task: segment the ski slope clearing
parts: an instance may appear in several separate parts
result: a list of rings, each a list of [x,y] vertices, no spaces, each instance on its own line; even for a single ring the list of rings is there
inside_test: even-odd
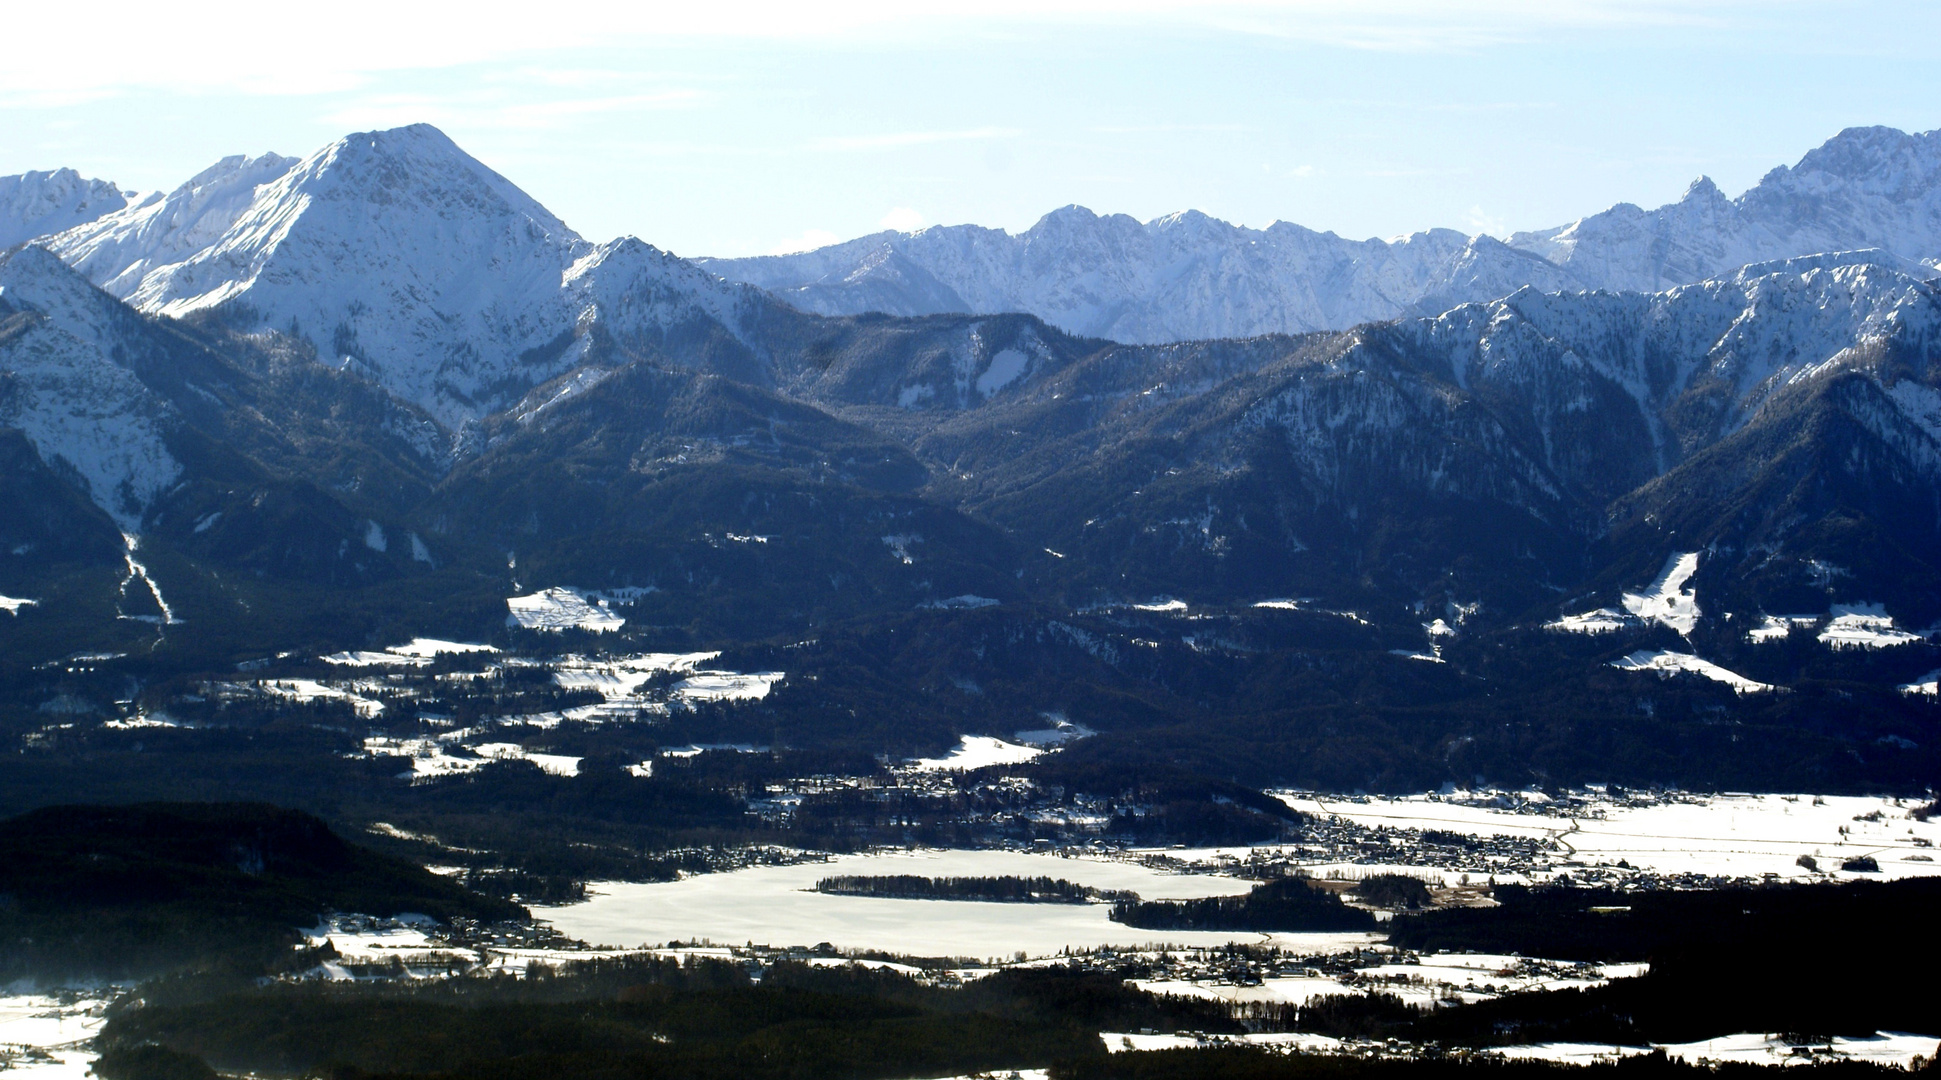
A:
[[[1660,623],[1687,637],[1694,628],[1700,614],[1694,591],[1686,587],[1697,569],[1699,555],[1696,551],[1671,555],[1658,577],[1643,593],[1623,595],[1621,602],[1624,609],[1642,621]]]
[[[912,766],[919,771],[968,771],[998,765],[1019,764],[1033,759],[1046,751],[1038,747],[1021,745],[990,736],[960,736],[960,743],[945,758],[919,759]]]
[[[1567,874],[1580,883],[1620,883],[1640,875],[1819,880],[1883,879],[1941,874],[1941,864],[1929,860],[1941,838],[1941,822],[1912,819],[1912,802],[1861,796],[1664,794],[1614,798],[1593,790],[1557,800],[1500,792],[1389,797],[1282,794],[1292,808],[1322,817],[1337,816],[1371,828],[1438,830],[1472,836],[1550,837],[1558,842],[1531,879],[1545,882]],[[1879,872],[1845,871],[1841,864],[1860,855],[1874,858]],[[1799,864],[1804,855],[1818,870]]]
[[[829,942],[840,948],[877,949],[910,955],[985,958],[1056,955],[1061,949],[1159,941],[1179,945],[1220,945],[1230,941],[1275,942],[1308,952],[1351,950],[1377,939],[1363,934],[1274,934],[1142,931],[1110,921],[1108,904],[1038,904],[894,899],[815,893],[816,881],[836,875],[912,875],[930,877],[1049,876],[1104,890],[1132,890],[1147,898],[1193,898],[1244,893],[1252,883],[1229,876],[1168,874],[1133,862],[1000,851],[943,850],[844,856],[824,862],[755,867],[661,883],[601,883],[590,886],[588,902],[533,911],[566,935],[611,948],[698,938],[719,942],[786,944]]]
[[[1612,667],[1628,671],[1652,671],[1664,676],[1686,673],[1695,674],[1729,686],[1739,694],[1766,692],[1776,689],[1773,685],[1750,679],[1692,654],[1661,650],[1639,650],[1611,663]]]
[[[575,628],[601,633],[617,630],[625,624],[625,618],[611,612],[606,598],[600,596],[590,602],[581,590],[555,587],[524,596],[508,598],[508,626],[554,632]]]
[[[1622,594],[1620,602],[1622,610],[1607,607],[1561,617],[1543,625],[1546,630],[1594,635],[1636,628],[1656,623],[1669,627],[1683,636],[1689,636],[1701,615],[1694,590],[1687,587],[1697,570],[1699,553],[1687,552],[1670,555],[1660,574],[1643,592]]]

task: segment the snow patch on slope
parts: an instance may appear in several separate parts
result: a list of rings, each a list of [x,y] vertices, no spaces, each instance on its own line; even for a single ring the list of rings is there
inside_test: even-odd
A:
[[[1694,655],[1663,650],[1640,650],[1613,662],[1610,666],[1627,671],[1651,671],[1666,676],[1682,673],[1696,674],[1731,687],[1738,694],[1773,691],[1775,686],[1747,678]]]
[[[584,591],[561,587],[554,587],[527,595],[507,599],[509,614],[507,624],[514,627],[555,632],[576,628],[601,633],[617,630],[626,622],[625,618],[611,612],[604,598],[589,602]]]
[[[990,736],[965,735],[960,737],[959,745],[943,758],[921,759],[915,761],[913,767],[920,771],[968,771],[997,765],[1018,764],[1029,761],[1045,752],[1042,748],[1021,745]]]
[[[1621,598],[1622,610],[1603,608],[1562,617],[1544,624],[1544,629],[1561,632],[1598,634],[1635,628],[1655,623],[1668,626],[1683,636],[1689,636],[1700,615],[1694,591],[1686,587],[1697,568],[1699,553],[1691,552],[1671,555],[1658,577],[1642,593],[1624,593]]]
[[[1642,594],[1623,594],[1621,602],[1626,611],[1646,622],[1658,622],[1671,628],[1687,637],[1695,627],[1699,614],[1694,591],[1685,587],[1698,567],[1698,552],[1671,555],[1658,578]]]
[[[1747,640],[1754,643],[1763,643],[1785,639],[1796,626],[1814,626],[1819,620],[1821,616],[1811,615],[1764,615],[1759,625],[1747,633]]]
[[[1922,637],[1895,627],[1893,618],[1886,614],[1883,605],[1875,603],[1833,605],[1828,625],[1818,634],[1818,640],[1834,649],[1868,648],[1873,649],[1887,648],[1919,641]]]

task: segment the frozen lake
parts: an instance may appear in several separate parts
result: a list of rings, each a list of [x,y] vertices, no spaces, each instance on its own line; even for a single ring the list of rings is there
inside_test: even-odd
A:
[[[894,899],[820,894],[812,891],[817,880],[834,875],[1011,876],[1061,878],[1094,888],[1137,891],[1143,899],[1183,899],[1246,893],[1253,883],[1227,876],[1171,874],[1124,861],[999,851],[922,851],[844,856],[828,862],[756,867],[662,883],[603,883],[590,887],[587,903],[533,910],[561,931],[595,945],[630,947],[701,938],[720,943],[784,946],[829,943],[844,949],[878,949],[906,955],[1012,959],[1020,950],[1033,957],[1052,955],[1067,947],[1132,946],[1153,943],[1212,946],[1234,941],[1269,942],[1313,952],[1349,949],[1376,939],[1361,934],[1264,934],[1144,931],[1110,922],[1106,904],[1009,903]]]

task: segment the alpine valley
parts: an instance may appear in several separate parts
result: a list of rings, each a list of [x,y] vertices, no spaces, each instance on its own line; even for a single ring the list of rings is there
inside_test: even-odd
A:
[[[784,778],[876,775],[951,750],[1025,784],[1003,798],[1104,799],[1088,834],[1199,842],[1275,834],[1287,821],[1263,787],[1385,791],[1588,783],[1917,795],[1941,776],[1941,282],[1941,134],[1851,129],[1732,200],[1701,179],[1680,202],[1649,212],[1627,205],[1508,242],[1441,231],[1357,243],[1283,224],[1252,232],[1188,213],[1145,224],[1068,207],[1017,237],[967,226],[877,236],[781,259],[688,261],[632,238],[594,244],[428,125],[350,135],[305,157],[227,157],[168,193],[139,197],[65,171],[0,179],[0,331],[0,710],[4,809],[83,799],[249,797],[360,823],[414,821],[484,869],[556,882],[668,870],[668,851],[698,843],[983,841],[1050,829],[1036,818],[949,802],[892,812],[881,798],[776,803]]]
[[[170,192],[144,195],[64,169],[0,179],[0,1067],[31,1077],[617,1078],[1171,1080],[1610,1073],[1714,1077],[1772,1063],[1860,1078],[1940,1069],[1932,1003],[1889,973],[1939,964],[1941,721],[1941,132],[1850,129],[1731,200],[1705,179],[1657,211],[1627,205],[1508,241],[1441,230],[1357,243],[1283,223],[1250,231],[1187,212],[1144,224],[1067,207],[1018,236],[970,226],[881,234],[790,257],[688,261],[631,237],[595,244],[428,125],[352,134],[305,157],[226,157]]]

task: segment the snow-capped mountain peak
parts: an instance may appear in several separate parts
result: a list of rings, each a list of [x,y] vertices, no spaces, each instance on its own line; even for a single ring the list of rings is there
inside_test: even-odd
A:
[[[225,159],[161,201],[53,237],[48,246],[88,276],[145,311],[177,317],[223,307],[261,327],[306,338],[325,359],[356,362],[391,390],[455,424],[558,372],[521,370],[521,357],[558,335],[562,277],[592,247],[529,196],[427,125],[349,135],[300,160],[271,156]]]
[[[28,240],[90,222],[127,206],[131,193],[125,193],[109,181],[83,178],[71,168],[0,177],[0,251]]]
[[[355,369],[454,427],[515,402],[528,390],[585,361],[594,338],[627,350],[668,354],[669,341],[733,340],[743,365],[753,353],[737,326],[768,300],[631,237],[596,247],[506,178],[467,154],[434,126],[420,125],[349,135],[301,159],[228,157],[167,196],[50,238],[47,246],[96,282],[145,312],[178,318],[219,310],[230,325],[300,337],[326,362]]]

